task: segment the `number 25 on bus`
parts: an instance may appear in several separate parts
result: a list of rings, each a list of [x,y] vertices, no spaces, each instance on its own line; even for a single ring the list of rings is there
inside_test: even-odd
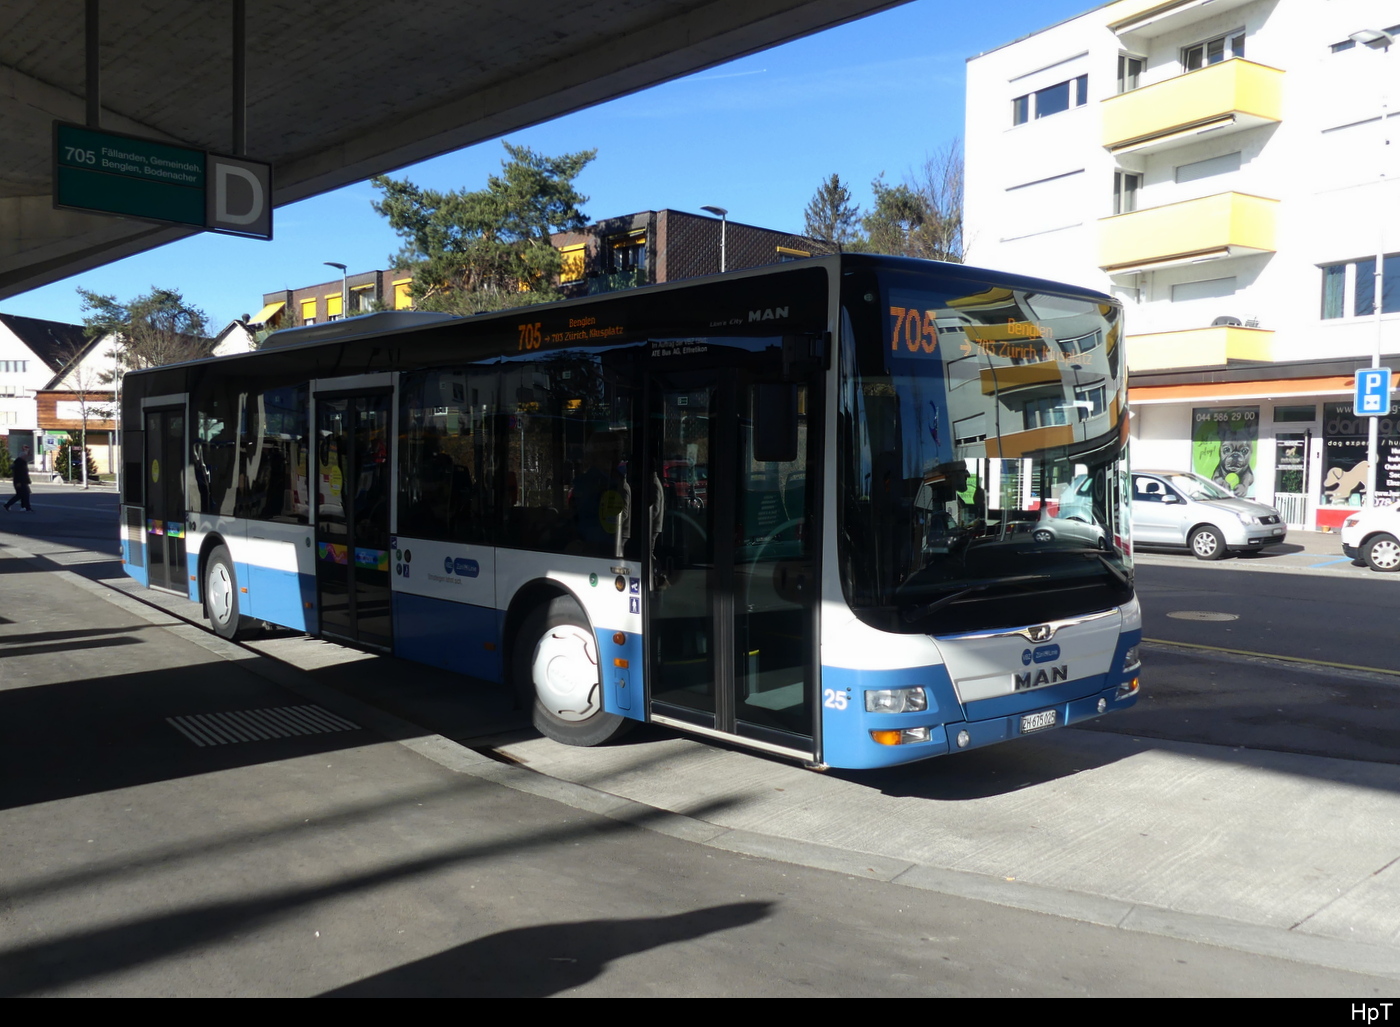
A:
[[[541,732],[566,744],[600,745],[641,721],[822,767],[875,768],[966,750],[1082,721],[1128,707],[1137,699],[1141,618],[1134,592],[1126,481],[1127,409],[1121,307],[1105,295],[956,265],[844,254],[473,318],[398,311],[276,332],[255,352],[128,373],[123,386],[122,550],[126,573],[145,585],[187,595],[227,639],[269,623],[445,669],[519,694]]]

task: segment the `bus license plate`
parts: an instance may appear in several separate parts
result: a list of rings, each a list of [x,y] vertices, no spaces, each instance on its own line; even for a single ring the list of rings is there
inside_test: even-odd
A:
[[[1020,724],[1020,734],[1026,734],[1054,727],[1057,719],[1057,710],[1052,709],[1023,715]]]

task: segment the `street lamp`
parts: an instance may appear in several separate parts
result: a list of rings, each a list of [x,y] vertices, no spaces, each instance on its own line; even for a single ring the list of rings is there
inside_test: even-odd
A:
[[[1387,103],[1386,92],[1382,87],[1380,109],[1381,157],[1378,180],[1381,189],[1380,202],[1375,205],[1379,238],[1374,268],[1373,301],[1375,332],[1371,368],[1381,367],[1381,358],[1383,326],[1382,322],[1385,248],[1384,241],[1384,227],[1385,221],[1383,188],[1386,183],[1386,169],[1385,158],[1388,147],[1386,135]],[[1376,506],[1376,489],[1379,457],[1378,450],[1378,432],[1379,416],[1370,416],[1368,425],[1367,468],[1365,506]],[[1350,34],[1349,38],[1372,49],[1387,52],[1394,39],[1390,32],[1376,29],[1362,29]]]
[[[341,319],[348,317],[348,292],[347,265],[336,262],[322,262],[327,266],[331,266],[342,271],[342,308]]]
[[[700,208],[721,218],[721,241],[720,272],[724,273],[727,269],[726,245],[727,229],[727,209],[717,206],[707,205]]]

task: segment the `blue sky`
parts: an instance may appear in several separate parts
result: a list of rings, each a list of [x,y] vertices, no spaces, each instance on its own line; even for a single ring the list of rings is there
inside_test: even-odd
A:
[[[965,59],[1094,7],[1094,0],[918,0],[907,5],[507,136],[549,156],[593,148],[599,153],[578,179],[590,220],[663,207],[696,212],[705,204],[726,207],[732,220],[788,231],[802,231],[804,207],[820,183],[834,171],[849,184],[858,203],[869,204],[871,180],[881,172],[897,181],[962,134]],[[0,302],[0,312],[80,323],[79,287],[129,300],[155,286],[176,288],[209,316],[212,330],[260,307],[262,293],[328,281],[339,275],[323,261],[345,262],[353,273],[387,266],[399,240],[369,205],[378,193],[366,182],[275,210],[273,242],[202,234]],[[505,155],[499,141],[490,141],[398,170],[395,175],[435,189],[480,189]]]

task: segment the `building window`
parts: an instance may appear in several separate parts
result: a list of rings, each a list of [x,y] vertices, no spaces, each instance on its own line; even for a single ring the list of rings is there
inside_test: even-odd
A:
[[[1020,125],[1033,118],[1039,119],[1076,107],[1084,106],[1087,102],[1087,74],[1013,99],[1013,125]]]
[[[1182,66],[1184,71],[1188,72],[1221,62],[1229,58],[1243,57],[1245,53],[1245,34],[1242,28],[1232,32],[1182,49]]]
[[[644,271],[646,267],[646,238],[644,234],[639,234],[610,239],[607,248],[609,263],[608,272],[614,274],[638,271]]]
[[[0,360],[0,373],[27,373],[28,360]]]
[[[1322,290],[1321,319],[1334,319],[1349,316],[1361,317],[1374,315],[1376,310],[1375,284],[1376,258],[1370,257],[1345,263],[1322,266]],[[1381,305],[1381,313],[1400,313],[1400,254],[1385,254],[1383,265]]]
[[[564,284],[581,281],[585,275],[585,248],[584,243],[560,249],[561,259],[560,282]]]
[[[300,308],[301,320],[303,324],[312,324],[316,323],[317,308],[317,301],[313,298],[308,300],[304,300],[300,302]]]
[[[1316,419],[1316,407],[1313,403],[1305,405],[1285,405],[1275,406],[1273,419],[1275,423],[1313,423]]]
[[[1124,54],[1120,54],[1118,58],[1116,86],[1116,92],[1119,94],[1137,89],[1140,84],[1140,78],[1145,59]]]
[[[413,280],[409,279],[397,280],[393,282],[393,294],[394,298],[393,309],[398,310],[412,309],[412,297],[409,291]]]
[[[1115,215],[1136,211],[1138,206],[1138,195],[1142,182],[1142,174],[1120,171],[1116,171],[1114,177],[1113,211]]]
[[[1076,388],[1075,393],[1076,397],[1075,406],[1079,412],[1077,419],[1082,420],[1099,415],[1105,412],[1105,404],[1106,394],[1104,385]]]
[[[327,321],[336,321],[342,319],[343,303],[343,295],[340,293],[326,295]]]
[[[1024,431],[1044,427],[1070,424],[1067,406],[1062,395],[1054,395],[1028,401],[1023,409]]]
[[[812,256],[811,252],[790,247],[781,246],[777,246],[776,251],[778,255],[778,259],[780,263],[809,258]]]
[[[1347,266],[1343,264],[1323,266],[1322,301],[1321,318],[1326,319],[1334,319],[1344,316],[1344,300]]]
[[[369,313],[375,302],[375,292],[374,285],[351,289],[351,312],[355,314]]]

